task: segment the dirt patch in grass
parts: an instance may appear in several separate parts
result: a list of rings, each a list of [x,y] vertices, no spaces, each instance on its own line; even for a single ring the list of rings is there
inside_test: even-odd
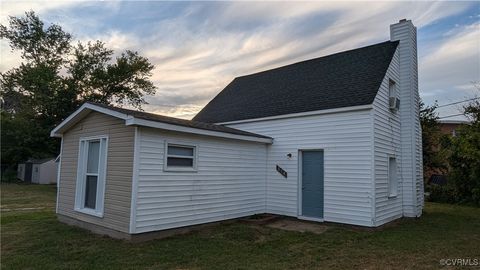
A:
[[[277,219],[280,218],[278,215],[268,214],[256,214],[245,218],[241,219],[241,221],[246,223],[259,225],[266,224],[272,222]]]
[[[287,218],[281,218],[265,225],[271,228],[280,229],[289,231],[304,232],[308,232],[316,234],[320,234],[325,232],[328,228],[329,227],[321,224],[322,223],[317,223],[300,220],[293,219]]]

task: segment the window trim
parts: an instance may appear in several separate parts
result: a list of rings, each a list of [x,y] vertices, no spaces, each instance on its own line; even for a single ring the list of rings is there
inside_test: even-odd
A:
[[[197,172],[198,170],[198,145],[194,143],[175,141],[167,140],[165,141],[164,152],[164,171],[169,172]],[[189,148],[193,148],[193,152],[194,152],[192,157],[193,161],[192,162],[193,166],[191,167],[184,167],[168,166],[167,161],[168,163],[168,157],[172,157],[189,158],[185,156],[172,155],[168,155],[168,147],[170,146],[175,146]]]
[[[107,169],[108,151],[108,147],[109,139],[107,135],[98,135],[100,136],[80,137],[79,142],[77,166],[77,175],[75,193],[75,201],[74,210],[86,214],[102,218],[104,214],[104,208],[105,190]],[[88,145],[88,141],[100,140],[99,161],[97,173],[87,173],[86,169],[87,163]],[[96,196],[95,209],[87,208],[85,206],[86,176],[89,175],[97,175],[97,191]],[[105,140],[104,147],[104,151],[102,151],[102,140]]]
[[[397,157],[394,155],[387,155],[387,188],[388,198],[396,198],[398,195],[399,182],[398,179],[398,168]],[[396,186],[394,192],[392,192],[392,183],[390,177],[390,159],[394,159],[395,160],[396,168],[395,174],[396,178]]]

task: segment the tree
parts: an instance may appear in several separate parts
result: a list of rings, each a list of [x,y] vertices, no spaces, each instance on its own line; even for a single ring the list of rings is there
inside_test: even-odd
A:
[[[477,94],[474,99],[473,99],[463,107],[463,110],[466,117],[469,118],[472,123],[478,123],[480,120],[480,82],[473,82],[473,84],[476,90],[477,90]]]
[[[446,171],[447,167],[447,160],[445,154],[445,149],[441,148],[442,134],[440,131],[438,119],[439,120],[438,114],[436,111],[437,103],[431,106],[426,106],[421,100],[420,105],[420,120],[422,131],[423,166],[424,176],[426,180],[433,174]]]
[[[25,12],[25,17],[10,17],[8,26],[0,25],[0,38],[8,40],[12,51],[19,51],[23,60],[19,66],[0,74],[1,99],[2,163],[13,165],[26,158],[52,156],[58,153],[58,141],[49,138],[49,131],[86,101],[91,101],[105,104],[128,105],[141,109],[142,104],[147,104],[143,96],[155,94],[155,87],[149,78],[154,67],[147,58],[141,56],[136,52],[127,50],[114,57],[114,51],[109,49],[100,41],[72,44],[72,36],[55,23],[47,27],[34,12]]]
[[[460,129],[456,136],[451,139],[451,153],[449,158],[449,162],[451,167],[451,171],[449,175],[449,180],[454,185],[456,201],[461,202],[469,202],[480,205],[480,102],[478,94],[476,98],[463,107],[464,114],[471,120],[470,124],[466,125]],[[480,92],[480,87],[478,83],[475,85]]]

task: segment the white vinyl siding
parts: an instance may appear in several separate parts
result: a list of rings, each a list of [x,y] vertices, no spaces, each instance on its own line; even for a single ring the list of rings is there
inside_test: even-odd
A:
[[[294,118],[260,121],[256,122],[232,124],[228,126],[268,136],[274,138],[274,143],[268,147],[267,176],[267,212],[272,213],[297,217],[299,209],[298,198],[298,151],[304,149],[324,149],[324,220],[329,221],[368,226],[371,226],[373,196],[372,191],[372,151],[373,147],[372,134],[372,122],[370,110],[367,110],[308,116]],[[286,179],[276,171],[276,164],[288,172],[288,178]],[[287,157],[288,153],[292,153],[292,158]]]
[[[205,223],[246,216],[265,212],[265,194],[266,144],[218,138],[182,133],[164,131],[150,128],[138,127],[137,132],[138,140],[138,171],[135,202],[136,206],[133,223],[135,228],[131,233],[140,233]],[[197,161],[197,172],[183,172],[164,170],[166,147],[170,142],[177,145],[190,146],[195,146]]]
[[[389,185],[389,157],[397,157],[397,171],[398,185],[402,184],[401,180],[400,161],[401,150],[400,133],[400,113],[393,113],[389,108],[389,100],[391,93],[391,81],[399,82],[399,54],[397,50],[385,75],[373,104],[374,138],[374,153],[375,201],[375,212],[374,221],[376,226],[380,225],[402,216],[402,191],[399,187],[396,197],[390,196]],[[395,97],[400,98],[400,91],[395,91]]]
[[[401,101],[400,106],[400,116],[402,120],[401,133],[401,141],[402,153],[400,162],[403,194],[403,215],[409,217],[420,216],[423,208],[423,180],[421,130],[419,118],[418,68],[417,59],[417,33],[416,29],[411,22],[406,22],[402,24],[391,25],[391,35],[393,40],[401,40],[397,50],[399,54],[399,70],[403,75],[398,81],[398,89]]]
[[[421,216],[424,206],[424,186],[423,163],[422,135],[420,119],[420,99],[418,85],[418,70],[417,47],[417,30],[418,29],[414,28],[413,39],[412,41],[415,45],[412,50],[414,56],[412,60],[412,67],[414,87],[413,96],[413,107],[412,105],[413,117],[414,123],[413,124],[415,141],[414,139],[415,157],[414,161],[415,165],[415,194],[416,200],[415,211],[417,217]]]

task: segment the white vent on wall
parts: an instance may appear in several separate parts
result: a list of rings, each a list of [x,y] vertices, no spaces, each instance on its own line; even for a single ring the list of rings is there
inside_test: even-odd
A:
[[[390,97],[389,100],[389,106],[390,110],[394,111],[395,112],[399,110],[400,106],[400,100],[398,98],[394,97]]]

